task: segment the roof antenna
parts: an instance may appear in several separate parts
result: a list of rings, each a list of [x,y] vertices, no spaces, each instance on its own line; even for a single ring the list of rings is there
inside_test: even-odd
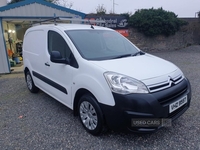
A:
[[[54,12],[54,25],[58,25],[56,23],[56,14]]]
[[[94,29],[94,27],[89,19],[88,20],[89,24],[90,24],[92,29]]]

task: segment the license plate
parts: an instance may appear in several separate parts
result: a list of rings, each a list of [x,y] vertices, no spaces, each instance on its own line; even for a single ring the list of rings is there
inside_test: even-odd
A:
[[[182,106],[187,103],[187,95],[185,96],[173,103],[169,105],[169,113],[172,113],[173,112]]]

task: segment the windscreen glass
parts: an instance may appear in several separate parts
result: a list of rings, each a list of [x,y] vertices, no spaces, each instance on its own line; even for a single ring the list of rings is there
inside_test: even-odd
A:
[[[138,49],[130,42],[124,37],[118,33],[114,31],[104,30],[69,30],[71,31],[66,31],[67,34],[70,38],[78,50],[82,57],[88,60],[99,60],[112,59],[122,56],[120,55],[132,54],[138,52]]]

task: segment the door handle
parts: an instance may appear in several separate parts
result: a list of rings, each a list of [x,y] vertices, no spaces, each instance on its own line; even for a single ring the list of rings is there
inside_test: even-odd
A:
[[[51,65],[47,62],[44,64],[49,67]]]

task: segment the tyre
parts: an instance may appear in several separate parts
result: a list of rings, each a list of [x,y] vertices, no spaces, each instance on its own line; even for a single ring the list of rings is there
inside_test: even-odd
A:
[[[102,132],[104,125],[103,113],[102,112],[95,98],[90,94],[86,94],[81,97],[79,102],[78,105],[79,117],[82,124],[86,130],[88,132],[93,135],[98,135]]]
[[[26,72],[25,77],[27,86],[30,92],[35,93],[37,93],[39,90],[40,89],[36,87],[31,76],[30,72],[28,72],[30,71]]]

